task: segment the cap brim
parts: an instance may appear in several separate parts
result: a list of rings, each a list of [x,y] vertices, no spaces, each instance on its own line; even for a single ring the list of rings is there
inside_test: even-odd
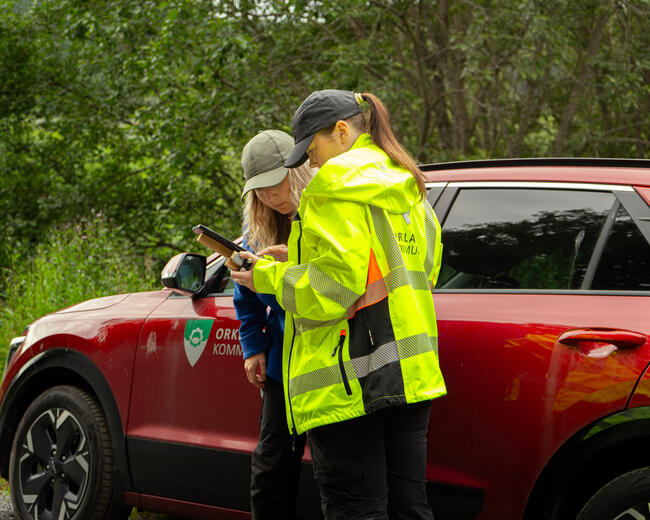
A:
[[[306,162],[308,158],[306,151],[314,136],[315,136],[315,131],[314,133],[304,138],[295,145],[284,164],[288,168],[294,168],[299,166]]]
[[[256,189],[274,186],[282,182],[287,174],[288,170],[284,165],[279,167],[255,176],[250,179],[246,182],[242,192],[241,199],[250,191]]]

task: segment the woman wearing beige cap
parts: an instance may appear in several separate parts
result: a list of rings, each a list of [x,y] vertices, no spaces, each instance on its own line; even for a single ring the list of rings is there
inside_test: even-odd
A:
[[[243,286],[235,284],[234,303],[237,316],[241,323],[239,335],[244,357],[244,368],[249,382],[264,391],[259,440],[252,457],[251,474],[251,510],[254,519],[294,519],[301,461],[305,440],[303,436],[292,439],[287,426],[281,369],[285,313],[273,295],[255,293]],[[268,254],[279,260],[286,260],[287,250],[286,245],[293,217],[298,206],[301,193],[311,178],[312,170],[305,164],[289,169],[283,165],[293,147],[293,139],[285,133],[277,130],[266,130],[257,134],[244,147],[241,160],[245,181],[242,197],[245,201],[243,212],[243,246],[260,254]]]

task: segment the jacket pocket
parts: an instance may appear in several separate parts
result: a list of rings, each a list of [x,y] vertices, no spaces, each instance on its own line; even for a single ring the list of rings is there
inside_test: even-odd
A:
[[[358,358],[364,356],[371,355],[378,347],[395,341],[395,335],[393,329],[388,303],[388,297],[361,309],[357,311],[353,318],[348,320],[350,337],[349,344],[350,358]]]
[[[343,358],[343,347],[346,337],[346,333],[345,329],[342,329],[339,338],[338,342],[332,353],[332,356],[336,355],[338,350],[338,363],[346,393],[347,395],[351,395],[352,391],[349,382],[345,369]]]

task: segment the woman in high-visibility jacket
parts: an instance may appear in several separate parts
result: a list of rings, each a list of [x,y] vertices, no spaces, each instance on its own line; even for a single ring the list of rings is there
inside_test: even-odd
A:
[[[426,459],[426,437],[431,400],[447,393],[438,363],[437,330],[431,291],[440,267],[441,251],[440,226],[427,200],[422,173],[393,135],[385,107],[375,95],[336,90],[314,91],[294,114],[293,129],[295,145],[285,165],[291,167],[309,160],[312,167],[320,168],[303,193],[288,243],[288,263],[250,256],[255,263],[251,272],[232,272],[233,280],[258,292],[274,294],[286,313],[283,373],[288,425],[294,435],[307,431],[316,479],[320,485],[323,510],[327,519],[374,518],[432,519],[425,487]],[[368,123],[359,106],[363,103],[370,105]]]

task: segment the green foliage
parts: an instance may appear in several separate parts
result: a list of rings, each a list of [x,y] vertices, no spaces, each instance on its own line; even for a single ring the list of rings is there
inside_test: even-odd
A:
[[[170,252],[193,248],[190,226],[202,221],[229,234],[237,234],[242,180],[238,158],[244,143],[260,129],[272,127],[290,131],[291,115],[310,90],[333,87],[375,92],[388,104],[399,136],[421,162],[506,156],[583,155],[645,157],[650,143],[650,40],[644,22],[650,14],[648,1],[578,0],[574,2],[514,0],[496,2],[364,1],[291,0],[198,2],[187,0],[147,1],[0,0],[0,209],[3,243],[13,237],[30,246],[39,241],[51,222],[66,223],[100,210],[140,250],[163,260]],[[0,263],[6,265],[7,252],[0,253]]]
[[[214,2],[187,0],[95,0],[0,0],[0,268],[9,268],[17,257],[26,263],[54,225],[60,228],[101,213],[117,235],[128,239],[136,257],[150,257],[158,269],[173,252],[199,249],[189,228],[200,222],[235,236],[240,226],[241,148],[251,136],[265,127],[290,131],[291,117],[302,100],[314,89],[335,88],[374,92],[387,104],[398,136],[420,162],[519,156],[581,156],[648,157],[650,146],[650,3],[646,0],[502,0],[498,1],[361,0],[221,0]],[[7,286],[5,271],[0,270],[0,283]]]
[[[13,264],[6,277],[8,281],[0,302],[0,359],[3,365],[10,339],[21,334],[26,325],[45,314],[88,299],[106,295],[156,289],[161,287],[158,280],[160,270],[154,270],[151,258],[137,256],[130,242],[113,233],[112,227],[99,216],[94,220],[50,230],[49,239],[37,247],[32,258],[27,260],[13,256]]]

